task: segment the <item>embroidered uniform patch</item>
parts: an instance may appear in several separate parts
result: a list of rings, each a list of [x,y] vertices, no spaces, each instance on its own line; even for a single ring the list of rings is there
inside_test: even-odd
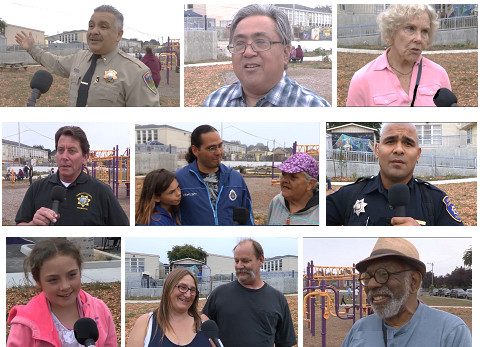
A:
[[[157,91],[152,77],[150,71],[145,72],[142,77],[144,81],[144,82],[149,89],[150,90],[156,95],[157,95]]]
[[[452,202],[450,200],[448,196],[443,197],[443,201],[446,207],[446,209],[449,214],[455,221],[460,222],[461,222],[461,218]]]
[[[79,209],[88,210],[89,204],[92,200],[92,196],[90,194],[83,192],[85,193],[80,193],[76,195],[77,199],[77,209]]]
[[[229,193],[229,197],[231,201],[232,201],[236,200],[237,196],[236,192],[232,189]]]

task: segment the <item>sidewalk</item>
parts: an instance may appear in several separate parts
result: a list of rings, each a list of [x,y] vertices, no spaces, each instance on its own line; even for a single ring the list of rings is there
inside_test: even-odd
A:
[[[233,62],[229,61],[222,61],[218,62],[202,63],[188,64],[184,64],[184,68],[193,67],[211,66],[232,64],[231,63]],[[323,61],[324,56],[316,56],[314,57],[304,57],[303,61]],[[329,55],[330,60],[332,59],[332,55]],[[302,64],[300,63],[291,63],[294,64]]]
[[[431,51],[424,51],[423,50],[422,55],[436,54],[448,54],[469,53],[477,53],[479,49],[468,49],[466,50],[453,50]],[[337,52],[354,53],[375,54],[379,54],[379,55],[384,53],[384,50],[377,50],[359,49],[341,48],[337,48]]]

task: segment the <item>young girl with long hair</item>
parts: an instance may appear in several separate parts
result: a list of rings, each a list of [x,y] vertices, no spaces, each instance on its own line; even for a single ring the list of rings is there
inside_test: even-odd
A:
[[[92,318],[96,322],[99,334],[96,347],[117,347],[117,338],[115,328],[111,314],[104,302],[81,290],[81,271],[82,259],[79,249],[71,242],[65,239],[55,238],[57,239],[47,239],[37,244],[24,262],[25,275],[28,282],[28,272],[31,272],[32,276],[41,292],[30,300],[27,304],[14,306],[9,313],[8,322],[11,326],[6,347],[29,346],[35,346],[76,347],[81,346],[75,339],[73,327],[76,321],[81,318]]]
[[[179,225],[180,221],[177,214],[178,209],[181,199],[181,193],[178,182],[174,174],[166,169],[161,169],[152,171],[146,175],[143,185],[139,200],[136,206],[135,217],[135,224],[140,225],[158,225],[162,226],[171,225]]]
[[[185,346],[192,347],[209,347],[214,346],[205,335],[201,331],[201,320],[198,310],[198,305],[199,295],[196,277],[187,268],[176,268],[166,277],[164,285],[160,305],[155,311],[143,315],[138,318],[130,333],[127,346],[130,347],[173,347]]]

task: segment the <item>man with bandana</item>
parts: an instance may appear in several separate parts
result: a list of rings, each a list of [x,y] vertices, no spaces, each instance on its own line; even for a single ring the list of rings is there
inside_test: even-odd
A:
[[[414,123],[387,123],[382,126],[379,143],[375,143],[375,154],[381,170],[377,176],[363,177],[358,179],[355,183],[344,186],[336,192],[326,196],[326,226],[344,225],[355,226],[431,226],[435,225],[444,226],[463,226],[462,220],[450,198],[440,189],[429,183],[413,177],[415,166],[421,156],[421,149],[418,143],[418,136]],[[389,204],[389,189],[399,182],[407,187],[407,195],[408,201],[405,207],[405,216],[395,216],[395,208]]]
[[[38,62],[52,72],[58,75],[69,79],[69,95],[68,102],[69,106],[83,107],[88,106],[159,106],[159,97],[149,68],[139,60],[123,52],[118,46],[123,34],[123,15],[113,6],[103,5],[96,8],[89,21],[87,35],[89,50],[81,50],[71,55],[59,56],[47,52],[36,45],[32,33],[20,32],[16,34],[16,41]]]
[[[180,220],[183,225],[228,225],[241,224],[254,225],[251,199],[247,186],[240,173],[221,164],[223,152],[223,141],[215,128],[209,125],[201,125],[192,132],[191,139],[191,145],[186,156],[188,165],[175,172],[180,187],[182,191],[182,200],[180,206]]]
[[[457,316],[428,306],[418,300],[417,294],[426,273],[426,266],[420,259],[419,253],[413,244],[403,238],[378,238],[370,256],[356,264],[356,268],[360,273],[360,280],[364,287],[368,300],[373,308],[374,314],[361,319],[354,324],[343,342],[342,347],[355,347],[418,346],[441,347],[445,346],[466,347],[472,347],[471,333],[465,323]]]
[[[289,347],[297,343],[291,315],[287,301],[283,294],[262,280],[260,271],[264,262],[264,252],[260,243],[252,239],[243,239],[234,247],[234,255],[236,280],[217,287],[211,292],[202,311],[202,321],[210,319],[216,322],[219,328],[219,338],[225,347],[268,347],[272,346]]]

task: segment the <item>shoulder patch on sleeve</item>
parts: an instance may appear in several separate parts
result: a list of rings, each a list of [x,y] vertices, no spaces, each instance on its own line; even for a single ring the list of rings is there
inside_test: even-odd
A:
[[[146,71],[142,76],[143,80],[145,84],[148,88],[153,94],[157,95],[157,91],[152,77],[150,71]]]
[[[448,196],[444,196],[443,201],[446,207],[446,209],[448,213],[455,221],[460,222],[461,222],[461,218],[452,202],[450,200]]]

